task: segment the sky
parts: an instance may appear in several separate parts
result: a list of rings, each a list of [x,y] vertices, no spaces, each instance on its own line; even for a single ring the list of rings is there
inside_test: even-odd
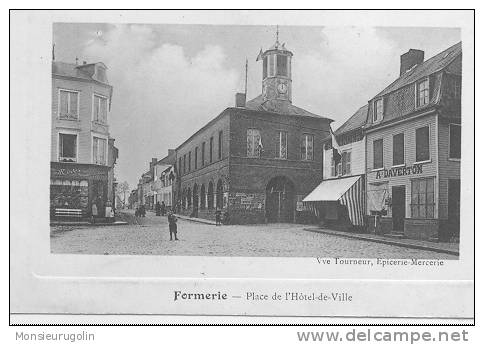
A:
[[[53,29],[56,61],[75,63],[75,58],[89,63],[101,61],[108,66],[107,76],[113,88],[112,108],[109,117],[110,133],[120,151],[114,174],[119,182],[127,181],[133,190],[142,173],[148,170],[151,158],[164,158],[169,148],[176,148],[192,134],[228,107],[235,105],[235,92],[243,92],[245,80],[245,60],[248,59],[248,101],[261,93],[262,67],[256,58],[261,48],[265,50],[275,42],[276,26],[244,25],[111,24],[55,23]],[[460,29],[452,28],[279,26],[279,39],[294,54],[292,64],[293,104],[320,115],[333,119],[332,126],[334,130],[376,94],[398,77],[400,56],[411,48],[425,50],[425,60],[460,41]]]

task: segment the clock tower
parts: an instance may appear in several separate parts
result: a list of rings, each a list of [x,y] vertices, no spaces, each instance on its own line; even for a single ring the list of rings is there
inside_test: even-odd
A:
[[[285,43],[280,44],[278,40],[278,31],[277,29],[276,41],[274,45],[264,52],[260,51],[257,61],[262,60],[263,64],[262,87],[262,94],[264,102],[266,101],[277,100],[292,102],[292,90],[291,67],[291,61],[293,54],[285,47]]]

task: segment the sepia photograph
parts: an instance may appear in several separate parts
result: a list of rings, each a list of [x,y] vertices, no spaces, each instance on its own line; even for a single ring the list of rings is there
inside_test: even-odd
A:
[[[342,27],[266,25],[262,26],[54,23],[52,53],[52,119],[50,195],[51,251],[58,254],[239,256],[286,257],[336,257],[458,259],[460,227],[461,111],[462,48],[460,28],[390,27]]]

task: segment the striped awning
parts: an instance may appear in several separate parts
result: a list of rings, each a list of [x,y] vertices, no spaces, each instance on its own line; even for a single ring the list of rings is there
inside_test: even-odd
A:
[[[339,201],[343,205],[347,206],[349,218],[353,225],[358,226],[364,226],[364,184],[361,176],[353,176],[351,177],[328,180],[324,181],[318,186],[307,196],[302,200],[305,202]]]

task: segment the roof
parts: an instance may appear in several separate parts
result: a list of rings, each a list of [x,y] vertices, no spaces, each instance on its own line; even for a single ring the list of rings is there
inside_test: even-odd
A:
[[[409,84],[411,84],[422,78],[423,78],[443,69],[462,53],[462,41],[445,50],[411,69],[398,78],[392,83],[377,95],[373,98],[376,98],[389,93]]]
[[[360,108],[345,122],[335,131],[335,135],[338,135],[343,134],[362,127],[366,124],[368,108],[368,103]]]
[[[316,118],[325,119],[332,121],[331,119],[312,113],[306,110],[293,105],[292,103],[286,100],[273,100],[263,101],[263,96],[262,94],[247,102],[245,108],[249,110],[271,112],[284,115],[297,116],[303,116]]]
[[[92,78],[92,76],[80,67],[84,67],[98,64],[102,64],[104,68],[108,68],[101,62],[82,65],[78,65],[73,63],[69,63],[57,61],[52,61],[52,74],[67,77],[81,79],[88,81],[101,83],[106,84],[96,79]]]
[[[337,201],[349,190],[351,186],[361,178],[361,176],[353,176],[346,178],[341,178],[337,179],[325,180],[318,185],[312,192],[303,199],[303,202],[326,201]]]

